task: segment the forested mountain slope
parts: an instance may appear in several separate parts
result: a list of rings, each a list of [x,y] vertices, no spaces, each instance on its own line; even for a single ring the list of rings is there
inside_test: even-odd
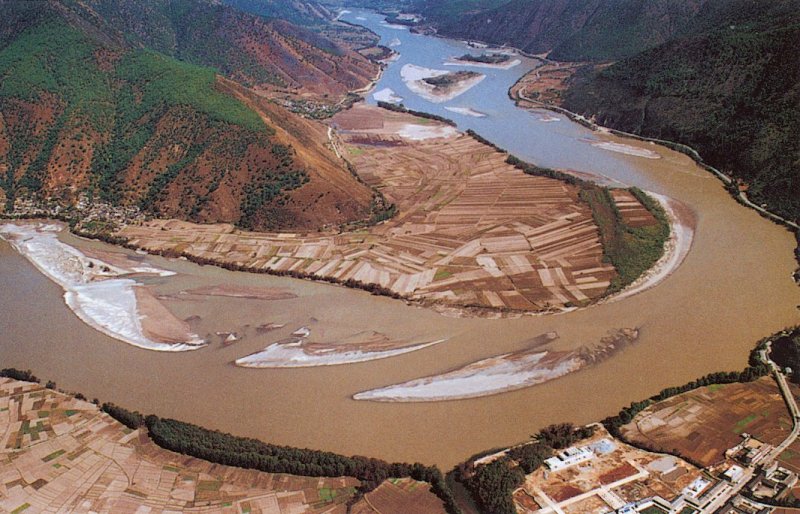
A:
[[[631,56],[675,38],[701,34],[717,27],[733,24],[750,24],[756,19],[790,16],[798,9],[795,1],[783,0],[511,0],[492,7],[490,0],[467,2],[463,0],[451,0],[442,2],[436,7],[429,6],[427,0],[418,0],[411,8],[418,8],[440,33],[446,36],[484,41],[497,45],[506,44],[534,54],[550,52],[550,59],[568,61],[593,61],[616,60]]]
[[[264,109],[240,96],[244,87],[221,82],[213,69],[180,61],[143,46],[156,37],[152,33],[134,41],[113,29],[116,22],[108,21],[83,3],[78,9],[73,2],[0,2],[0,120],[0,186],[9,208],[17,197],[35,196],[71,202],[84,191],[113,204],[136,205],[157,215],[206,222],[228,221],[254,229],[309,228],[367,218],[373,193],[355,180],[324,146],[324,133],[276,106]],[[224,10],[213,26],[229,27]],[[281,128],[289,123],[296,127],[292,133]],[[150,7],[164,2],[135,2]]]
[[[706,161],[739,179],[752,198],[795,220],[800,219],[800,59],[797,50],[800,46],[800,0],[513,0],[498,7],[468,13],[456,8],[460,1],[442,2],[452,7],[449,16],[441,17],[442,5],[427,19],[444,35],[511,45],[533,53],[549,52],[548,58],[559,61],[618,61],[600,71],[587,71],[574,77],[562,98],[565,108],[596,118],[601,124],[638,134],[681,142],[696,148]]]
[[[213,67],[223,74],[248,86],[261,89],[282,88],[320,95],[342,95],[349,90],[365,86],[377,73],[379,67],[359,54],[316,33],[277,18],[269,19],[208,0],[153,0],[148,2],[121,0],[69,0],[64,3],[80,17],[98,26],[105,33],[116,34],[134,46],[145,47],[190,63]]]
[[[778,213],[795,220],[800,219],[800,67],[800,2],[794,15],[755,18],[745,25],[726,25],[698,36],[678,39],[620,62],[600,72],[575,79],[564,96],[564,107],[596,118],[600,124],[643,135],[681,142],[696,148],[707,162],[740,179],[754,202],[767,204]]]

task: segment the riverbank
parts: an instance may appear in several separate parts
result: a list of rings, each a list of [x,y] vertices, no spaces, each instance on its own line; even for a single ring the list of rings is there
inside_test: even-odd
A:
[[[541,109],[552,111],[566,116],[571,120],[585,126],[590,129],[640,141],[651,142],[682,153],[690,157],[695,163],[721,180],[733,198],[741,204],[754,210],[764,217],[797,233],[799,238],[798,246],[800,249],[800,225],[784,218],[759,205],[753,203],[749,200],[745,191],[740,191],[732,177],[707,164],[697,150],[687,145],[666,140],[647,137],[603,126],[583,116],[548,102],[541,102],[525,96],[519,86],[527,76],[523,76],[508,90],[508,96],[520,107],[534,110]],[[800,251],[797,256],[800,265]],[[531,105],[525,106],[520,103],[527,103]],[[535,69],[528,74],[536,73]]]
[[[533,312],[555,312],[578,305],[586,305],[603,296],[614,275],[614,269],[603,263],[603,250],[589,208],[578,196],[578,188],[554,178],[523,173],[507,161],[507,154],[468,135],[459,133],[448,123],[419,118],[399,108],[383,109],[359,104],[333,118],[341,145],[337,141],[336,150],[349,158],[366,184],[382,191],[388,202],[397,206],[400,214],[364,232],[320,233],[251,233],[226,225],[199,226],[175,220],[156,220],[122,229],[113,236],[126,239],[132,246],[163,255],[183,256],[201,263],[213,263],[237,270],[285,275],[346,285],[462,315],[517,316]]]
[[[126,264],[124,259],[118,259],[117,266],[96,257],[92,258],[77,249],[58,240],[57,236],[64,226],[52,223],[37,223],[17,224],[7,223],[0,226],[0,237],[8,242],[43,274],[64,289],[64,301],[80,319],[93,328],[121,341],[144,349],[170,352],[194,350],[205,346],[206,342],[191,332],[188,325],[175,317],[145,288],[129,277],[150,274],[162,276],[170,272],[149,267],[120,267]]]

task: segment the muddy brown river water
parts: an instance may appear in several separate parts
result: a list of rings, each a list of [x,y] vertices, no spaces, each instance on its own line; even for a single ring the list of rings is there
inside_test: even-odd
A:
[[[619,180],[628,180],[635,169],[636,183],[681,201],[697,216],[692,250],[675,273],[658,286],[629,298],[565,314],[511,319],[452,318],[397,301],[339,287],[284,278],[238,273],[178,260],[147,257],[154,265],[179,272],[176,277],[140,279],[165,295],[192,288],[224,284],[288,288],[298,298],[278,300],[193,297],[166,300],[166,306],[181,318],[193,317],[193,330],[213,341],[208,347],[191,352],[167,353],[140,349],[110,338],[82,323],[64,304],[62,290],[4,242],[0,242],[0,365],[33,370],[40,378],[56,380],[59,387],[136,409],[276,443],[449,467],[480,450],[519,442],[546,424],[564,421],[584,423],[615,413],[621,406],[713,371],[741,369],[755,341],[783,327],[800,322],[800,289],[792,282],[794,239],[790,233],[731,200],[720,182],[683,155],[653,145],[602,135],[592,136],[658,151],[662,159],[616,156],[627,171]],[[434,403],[377,403],[350,399],[355,393],[450,370],[485,357],[523,349],[532,338],[553,330],[559,334],[555,349],[569,349],[598,341],[607,331],[623,327],[640,328],[638,343],[599,365],[538,386],[489,397]],[[308,326],[317,340],[330,341],[370,329],[411,341],[447,338],[446,342],[419,351],[382,360],[347,365],[292,369],[241,369],[231,362],[288,335],[301,326]],[[114,248],[62,234],[63,241],[80,247]],[[244,334],[242,340],[224,347],[216,331]],[[259,334],[254,327],[266,323],[286,324],[284,328]],[[589,159],[581,169],[594,171]]]

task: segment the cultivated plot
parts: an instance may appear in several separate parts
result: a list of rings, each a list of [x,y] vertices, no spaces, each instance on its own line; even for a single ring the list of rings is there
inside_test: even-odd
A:
[[[134,244],[150,250],[183,253],[206,260],[342,282],[378,286],[403,297],[434,305],[532,311],[555,309],[584,304],[603,296],[616,272],[604,259],[600,238],[589,207],[579,199],[577,188],[555,179],[527,175],[505,162],[506,155],[440,122],[359,104],[333,118],[339,135],[332,140],[337,150],[351,161],[364,181],[381,191],[399,209],[396,217],[365,230],[336,233],[256,233],[240,231],[228,225],[199,226],[179,221],[156,220],[141,226],[128,226],[119,233]]]

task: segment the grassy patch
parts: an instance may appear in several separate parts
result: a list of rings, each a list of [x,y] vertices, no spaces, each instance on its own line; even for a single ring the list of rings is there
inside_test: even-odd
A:
[[[723,384],[713,384],[709,386],[708,387],[708,391],[713,393],[718,391],[719,390],[724,388],[726,386]]]
[[[212,481],[202,480],[198,482],[197,489],[199,491],[219,491],[222,485],[222,481]]]
[[[180,472],[180,469],[174,466],[168,465],[164,465],[162,469],[167,471],[176,472],[176,473]]]
[[[738,434],[742,433],[746,427],[748,425],[758,419],[759,415],[757,414],[751,414],[736,423],[734,428],[734,432]]]
[[[30,507],[30,503],[24,503],[12,511],[11,510],[11,514],[18,514],[24,511]]]
[[[138,51],[126,55],[117,69],[118,76],[127,82],[138,86],[142,94],[142,105],[153,106],[163,102],[169,105],[189,105],[213,119],[234,124],[256,131],[263,131],[266,127],[258,115],[236,99],[218,91],[215,86],[216,82],[216,74],[213,69],[189,64],[151,51]]]
[[[42,458],[43,462],[48,462],[53,460],[66,453],[66,451],[62,449],[54,452]]]
[[[365,150],[361,148],[355,147],[350,147],[348,150],[349,154],[353,156],[359,156],[365,153]]]
[[[50,411],[38,411],[38,417],[41,418],[45,418],[50,416]]]
[[[443,280],[453,275],[450,271],[439,269],[436,273],[434,277],[434,281],[439,280]]]
[[[658,223],[654,225],[642,227],[631,227],[626,225],[608,190],[604,188],[594,187],[586,187],[580,191],[580,198],[588,203],[592,210],[594,220],[600,230],[605,257],[615,268],[618,274],[611,282],[606,294],[611,294],[621,290],[634,281],[657,262],[663,254],[664,246],[670,234],[669,224],[665,213],[657,203],[638,189],[632,187],[631,191],[637,198],[655,217]]]
[[[337,495],[337,493],[334,489],[330,488],[321,488],[318,492],[320,500],[328,503],[333,502]]]
[[[67,417],[70,417],[80,412],[81,411],[75,410],[67,410],[66,409],[65,414]]]

